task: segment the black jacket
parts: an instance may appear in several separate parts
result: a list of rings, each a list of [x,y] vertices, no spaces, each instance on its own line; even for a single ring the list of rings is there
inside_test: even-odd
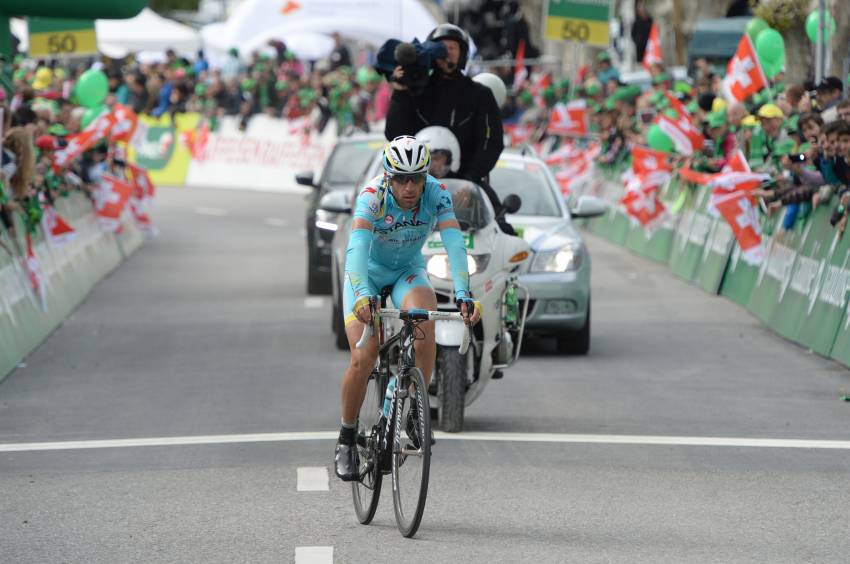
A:
[[[385,136],[389,141],[400,135],[414,135],[427,126],[443,126],[449,128],[458,139],[461,152],[461,163],[458,176],[478,181],[487,176],[495,165],[504,147],[501,116],[492,92],[485,86],[473,81],[465,75],[458,75],[454,78],[447,78],[435,71],[421,96],[415,98],[407,91],[394,91],[390,102],[385,127]]]

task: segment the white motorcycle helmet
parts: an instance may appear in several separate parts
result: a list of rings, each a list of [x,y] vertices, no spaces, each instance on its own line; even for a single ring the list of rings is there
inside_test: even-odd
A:
[[[488,87],[492,92],[498,106],[500,109],[506,100],[507,92],[506,87],[502,79],[491,73],[481,73],[474,76],[472,80]]]
[[[461,152],[459,143],[455,135],[448,128],[440,126],[430,126],[423,129],[416,134],[416,139],[421,142],[429,146],[432,157],[436,153],[443,152],[448,153],[448,167],[450,171],[455,173],[460,169],[461,156]],[[444,176],[445,174],[439,175],[439,171],[432,167],[431,174],[437,176]]]

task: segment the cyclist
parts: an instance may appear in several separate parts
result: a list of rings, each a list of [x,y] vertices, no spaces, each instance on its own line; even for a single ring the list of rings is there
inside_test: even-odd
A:
[[[343,481],[358,480],[359,461],[355,440],[357,416],[365,394],[369,376],[378,356],[377,339],[373,336],[362,350],[355,348],[366,324],[373,321],[368,299],[378,294],[383,287],[392,287],[392,304],[403,309],[417,308],[435,310],[437,306],[436,296],[429,282],[421,250],[432,229],[438,228],[449,259],[458,305],[468,327],[474,325],[480,319],[480,302],[471,299],[464,240],[453,211],[451,194],[429,174],[430,154],[428,146],[409,136],[399,136],[385,146],[383,159],[384,173],[372,179],[357,197],[347,251],[344,290],[345,329],[351,350],[351,359],[341,385],[342,414],[340,435],[335,452],[335,472]],[[415,341],[416,363],[429,384],[436,354],[433,322],[421,322],[422,338]],[[416,436],[415,423],[411,417],[407,422],[407,431],[413,441]]]

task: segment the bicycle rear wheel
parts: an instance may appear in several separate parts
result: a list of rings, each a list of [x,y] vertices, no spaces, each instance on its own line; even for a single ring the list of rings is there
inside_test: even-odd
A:
[[[392,475],[394,508],[398,528],[405,537],[412,537],[419,528],[424,510],[428,487],[430,466],[431,440],[430,409],[427,389],[423,375],[417,367],[409,370],[409,385],[407,397],[397,397],[393,436]],[[410,412],[413,418],[412,425],[407,425]]]
[[[369,378],[366,393],[358,415],[356,438],[360,464],[360,480],[352,482],[352,492],[355,510],[359,522],[365,525],[370,523],[374,517],[379,501],[382,482],[382,474],[379,467],[380,447],[380,427],[383,404],[383,396],[386,385],[385,377],[373,372]]]

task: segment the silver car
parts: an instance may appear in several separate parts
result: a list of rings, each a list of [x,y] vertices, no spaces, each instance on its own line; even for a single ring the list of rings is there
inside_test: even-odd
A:
[[[582,196],[574,209],[570,210],[553,175],[543,161],[532,155],[506,149],[490,175],[490,182],[502,201],[508,194],[517,194],[523,202],[517,213],[508,215],[508,222],[531,245],[533,256],[522,268],[520,281],[529,291],[529,307],[526,328],[527,333],[555,338],[559,352],[586,355],[590,345],[591,298],[590,293],[590,256],[578,230],[572,223],[571,217],[594,217],[605,213],[605,204],[593,196]],[[341,282],[350,225],[350,215],[341,215],[338,229],[333,240],[332,278],[334,306],[332,316],[332,324],[338,348],[345,349],[349,347],[342,326],[342,299]],[[326,202],[334,212],[349,212],[358,189],[349,194],[338,193],[333,202]],[[381,161],[377,155],[371,166],[366,171],[360,184],[380,173]]]

